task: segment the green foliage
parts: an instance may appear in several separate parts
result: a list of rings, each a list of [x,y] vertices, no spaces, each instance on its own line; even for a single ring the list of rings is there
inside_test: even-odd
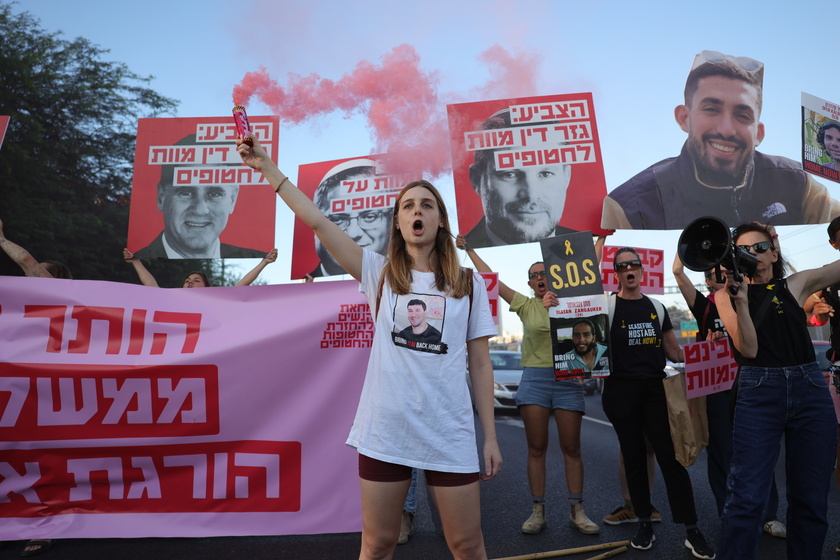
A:
[[[53,260],[67,263],[75,278],[137,282],[132,266],[123,263],[121,253],[125,245],[137,118],[173,115],[178,102],[160,95],[148,87],[153,79],[132,73],[125,64],[103,60],[108,51],[83,38],[68,40],[44,30],[29,13],[14,14],[9,3],[0,1],[0,114],[12,117],[0,154],[0,213],[6,237],[27,249],[38,261]],[[180,285],[187,273],[200,268],[214,276],[221,273],[221,265],[208,261],[152,266],[161,286]],[[20,275],[20,269],[0,250],[0,275]]]

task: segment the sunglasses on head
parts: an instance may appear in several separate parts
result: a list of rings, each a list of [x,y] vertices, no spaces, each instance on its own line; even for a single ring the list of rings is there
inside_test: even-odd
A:
[[[642,268],[642,264],[639,259],[630,260],[621,262],[617,262],[614,267],[616,271],[633,270],[638,270]]]
[[[692,71],[701,66],[708,63],[717,64],[725,62],[733,63],[745,71],[751,74],[760,86],[763,80],[764,63],[748,57],[727,55],[716,51],[712,51],[704,50],[695,56],[691,69]]]
[[[545,271],[535,271],[537,272],[532,272],[528,274],[529,281],[530,280],[538,277],[545,278],[546,274]]]
[[[761,241],[763,242],[758,242],[751,245],[737,245],[737,247],[745,251],[749,252],[753,252],[752,249],[757,254],[762,254],[771,249],[774,249],[773,244],[769,241]]]

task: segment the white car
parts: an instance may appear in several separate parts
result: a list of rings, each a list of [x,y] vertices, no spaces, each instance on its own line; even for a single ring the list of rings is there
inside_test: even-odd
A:
[[[495,350],[489,351],[494,377],[494,408],[498,410],[516,410],[515,396],[520,384],[523,368],[520,364],[521,353],[517,351]]]

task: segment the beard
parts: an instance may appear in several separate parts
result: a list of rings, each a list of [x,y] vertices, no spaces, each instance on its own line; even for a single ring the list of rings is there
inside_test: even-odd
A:
[[[587,346],[585,350],[581,352],[577,347],[575,349],[576,353],[581,356],[584,356],[588,354],[594,350],[596,346],[597,345],[593,342]]]
[[[742,140],[735,138],[725,138],[719,135],[707,134],[699,140],[690,135],[688,141],[688,151],[694,163],[699,180],[707,185],[719,187],[740,186],[744,181],[748,164],[752,157],[753,151],[746,151],[746,145]],[[716,139],[736,144],[741,151],[740,157],[734,161],[715,158],[708,151],[708,142]]]

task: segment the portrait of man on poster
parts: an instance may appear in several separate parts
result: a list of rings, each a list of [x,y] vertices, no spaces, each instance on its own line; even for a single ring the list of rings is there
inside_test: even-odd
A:
[[[695,57],[685,85],[684,102],[673,110],[676,122],[688,137],[679,155],[652,165],[609,193],[604,201],[601,226],[606,229],[682,229],[696,218],[713,215],[732,226],[753,221],[776,225],[827,223],[840,213],[840,202],[832,198],[826,188],[803,170],[801,164],[784,157],[767,155],[756,150],[766,134],[761,118],[764,64],[754,59],[727,55],[713,51],[703,51]]]
[[[345,161],[335,166],[324,175],[314,194],[314,201],[324,214],[342,229],[360,246],[387,257],[388,244],[390,237],[390,227],[393,215],[393,206],[389,204],[379,208],[369,208],[355,210],[334,204],[342,195],[341,185],[346,181],[376,176],[377,165],[373,160],[364,158]],[[315,247],[320,261],[316,267],[309,275],[314,278],[345,273],[344,269],[338,264],[315,236]]]
[[[824,167],[840,171],[840,123],[830,121],[821,125],[817,134],[817,140],[826,155],[831,158],[832,162],[824,164]]]
[[[441,340],[441,332],[427,322],[427,306],[425,300],[418,298],[411,298],[407,304],[407,314],[409,325],[400,331],[399,336],[410,342],[416,342],[439,343]]]
[[[500,148],[474,151],[474,163],[470,164],[469,177],[473,188],[481,199],[484,215],[476,225],[464,235],[470,247],[475,248],[533,242],[549,237],[575,231],[558,225],[565,207],[566,197],[572,174],[571,166],[564,163],[546,163],[525,167],[501,170],[496,168],[495,153],[509,148]],[[511,123],[510,109],[503,109],[495,113],[480,125],[479,130],[489,130],[521,126]]]
[[[160,165],[161,173],[156,192],[156,205],[163,218],[164,230],[147,246],[135,251],[135,258],[147,259],[263,258],[267,252],[221,243],[219,238],[235,208],[240,188],[238,184],[177,184],[177,171],[190,166],[184,165]],[[196,144],[196,135],[190,135],[177,142],[175,146],[192,145]]]

